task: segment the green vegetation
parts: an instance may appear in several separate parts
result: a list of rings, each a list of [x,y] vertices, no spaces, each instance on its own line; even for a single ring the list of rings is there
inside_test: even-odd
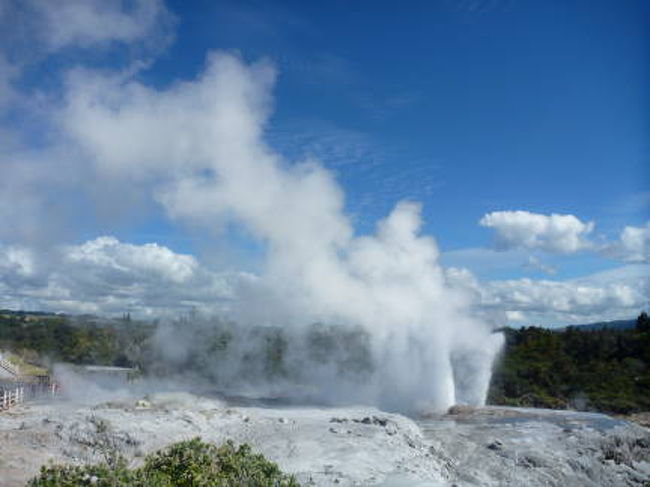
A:
[[[341,376],[362,382],[372,373],[373,365],[369,335],[361,328],[314,324],[304,330],[304,334],[290,339],[281,327],[255,327],[236,329],[236,325],[216,319],[189,326],[188,321],[202,319],[195,316],[182,317],[175,322],[168,322],[159,331],[164,335],[167,326],[173,332],[171,336],[182,339],[184,353],[174,358],[160,355],[160,348],[153,346],[157,323],[132,321],[128,314],[117,320],[100,320],[90,316],[74,317],[0,310],[0,349],[11,350],[22,358],[21,366],[28,364],[47,364],[49,360],[85,364],[136,366],[146,375],[166,376],[177,371],[192,371],[197,377],[216,384],[231,384],[235,381],[244,381],[250,384],[275,380],[292,381],[299,384],[305,380],[300,374],[306,359],[314,367],[335,368]],[[571,327],[559,330],[536,327],[502,330],[506,338],[506,347],[496,365],[488,399],[490,404],[595,410],[616,413],[650,412],[650,318],[643,312],[632,329],[616,326]]]
[[[206,487],[210,486],[231,487],[249,486],[262,487],[300,487],[293,477],[281,472],[277,465],[259,454],[253,454],[247,443],[237,447],[230,441],[218,447],[195,438],[194,439],[173,444],[166,448],[147,456],[142,467],[134,469],[129,469],[125,460],[119,457],[115,460],[97,465],[81,466],[52,466],[42,467],[39,475],[28,483],[28,487],[76,487],[88,485],[99,487]]]
[[[490,404],[558,408],[571,408],[620,413],[628,413],[650,410],[650,319],[646,313],[641,313],[633,329],[583,329],[571,327],[558,331],[534,327],[528,327],[517,330],[505,328],[506,346],[493,377],[488,399]]]
[[[52,361],[68,362],[78,364],[90,364],[124,366],[134,366],[143,354],[142,350],[155,327],[153,324],[131,322],[126,320],[99,321],[92,317],[72,317],[39,313],[12,312],[3,309],[0,313],[0,350],[11,350],[25,363],[42,364]]]
[[[39,361],[38,355],[24,351],[22,355],[17,355],[13,353],[10,353],[4,356],[4,359],[20,369],[19,370],[22,377],[29,376],[35,377],[42,376],[49,374],[47,368],[33,364]]]

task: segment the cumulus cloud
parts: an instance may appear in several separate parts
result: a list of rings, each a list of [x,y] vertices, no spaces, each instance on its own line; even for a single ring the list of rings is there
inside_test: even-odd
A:
[[[516,248],[537,249],[553,253],[569,254],[593,247],[587,238],[594,228],[594,222],[583,222],[573,215],[554,214],[546,215],[520,210],[516,211],[499,211],[488,213],[481,218],[480,225],[494,230],[497,247],[504,249]]]
[[[4,246],[0,245],[0,270],[5,278],[8,276],[30,277],[35,271],[35,266],[32,252],[25,248],[18,246]]]
[[[639,262],[650,263],[650,221],[640,227],[626,226],[621,233],[618,241],[606,247],[606,254],[622,260],[626,262]]]
[[[553,280],[514,279],[479,282],[468,269],[447,269],[447,280],[454,286],[462,287],[475,294],[482,307],[504,311],[510,319],[517,322],[551,324],[581,323],[633,317],[647,306],[650,293],[650,268],[645,265],[632,265],[605,272],[593,274],[582,278],[562,281]]]
[[[112,237],[100,237],[82,245],[68,247],[65,256],[68,262],[81,266],[87,266],[94,270],[104,270],[129,275],[129,279],[146,281],[149,275],[153,275],[154,278],[177,283],[187,282],[193,277],[198,267],[198,263],[192,256],[175,254],[169,249],[153,243],[140,246],[122,243]]]
[[[213,272],[200,265],[195,257],[177,253],[157,244],[135,245],[121,242],[113,237],[100,237],[78,245],[65,245],[39,256],[40,251],[23,246],[0,246],[0,307],[45,310],[77,313],[118,314],[128,311],[138,314],[161,316],[186,312],[191,309],[207,312],[226,312],[238,285],[253,278],[243,273]]]

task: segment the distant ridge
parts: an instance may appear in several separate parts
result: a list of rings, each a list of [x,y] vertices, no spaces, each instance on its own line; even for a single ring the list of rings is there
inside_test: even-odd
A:
[[[557,329],[565,330],[570,327],[575,328],[582,330],[599,330],[603,329],[620,330],[634,329],[636,325],[636,319],[631,319],[629,320],[619,320],[600,322],[585,324],[571,325],[560,328]]]
[[[63,316],[63,314],[50,312],[40,311],[13,310],[7,309],[0,309],[0,315],[11,316]]]

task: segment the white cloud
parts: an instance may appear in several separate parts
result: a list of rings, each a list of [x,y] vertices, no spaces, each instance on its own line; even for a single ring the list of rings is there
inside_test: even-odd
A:
[[[68,66],[89,61],[92,52],[92,63],[101,63],[102,55],[117,52],[122,55],[106,57],[113,64],[131,75],[146,66],[149,60],[168,46],[173,39],[174,16],[161,0],[0,0],[0,134],[2,177],[0,186],[0,241],[55,241],[69,231],[66,220],[73,220],[86,190],[101,198],[111,190],[97,191],[88,187],[93,178],[78,146],[70,143],[57,118],[58,110],[64,103],[58,82]],[[41,63],[64,52],[62,63],[57,59],[47,70],[47,83],[30,83],[28,92],[19,83],[25,73],[38,68]],[[120,201],[134,197],[126,189]],[[80,187],[80,180],[85,180],[86,189]]]
[[[161,0],[137,0],[130,2],[123,0],[60,0],[54,2],[31,0],[36,11],[43,15],[46,28],[44,35],[50,49],[59,49],[66,46],[89,47],[116,41],[130,43],[142,39],[172,20],[171,15]]]
[[[34,258],[32,252],[25,248],[18,246],[4,246],[0,245],[0,271],[5,278],[11,275],[19,277],[30,277],[35,271],[35,267]]]
[[[632,265],[605,272],[593,274],[582,278],[562,281],[554,280],[511,279],[479,282],[468,269],[448,269],[447,278],[452,285],[462,287],[474,293],[483,308],[503,310],[510,319],[530,324],[552,324],[581,323],[611,319],[632,318],[642,310],[647,308],[650,294],[650,265]]]
[[[650,221],[641,227],[626,226],[621,233],[619,241],[610,246],[608,253],[612,254],[626,262],[650,262]]]
[[[557,268],[554,267],[545,263],[538,258],[531,255],[523,265],[523,268],[538,271],[548,275],[553,275],[557,273]]]
[[[39,0],[4,0],[0,14],[1,35],[7,49],[13,49],[11,56],[18,64],[31,63],[40,59],[43,55],[67,48],[81,49],[96,48],[105,48],[114,43],[123,43],[132,46],[144,46],[149,51],[157,52],[168,45],[173,38],[171,29],[176,20],[162,0],[59,0],[55,1]]]
[[[80,245],[62,246],[54,251],[39,256],[39,251],[25,247],[0,247],[0,307],[73,312],[89,312],[101,314],[117,314],[127,311],[142,315],[157,315],[176,314],[192,308],[209,312],[225,312],[232,301],[238,286],[253,278],[243,273],[216,273],[202,267],[195,257],[176,253],[165,247],[154,243],[139,245],[124,243],[112,237],[100,237]]]
[[[489,213],[483,216],[479,222],[482,226],[493,229],[496,233],[496,243],[499,248],[505,249],[516,248],[537,249],[553,253],[568,254],[593,247],[586,238],[593,230],[594,222],[582,222],[576,216],[557,214],[545,215],[518,210],[520,211],[498,211]]]
[[[135,280],[147,280],[151,278],[180,284],[189,281],[194,275],[198,268],[198,263],[193,256],[175,254],[170,249],[152,243],[139,246],[135,245],[122,243],[112,237],[99,237],[82,245],[68,247],[65,256],[66,260],[74,265],[87,266],[95,270],[105,270],[109,272],[123,273]]]

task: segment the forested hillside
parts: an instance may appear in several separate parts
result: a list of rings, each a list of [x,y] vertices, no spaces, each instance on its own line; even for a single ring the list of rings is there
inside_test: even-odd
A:
[[[506,337],[506,346],[495,369],[488,401],[494,404],[595,410],[622,413],[650,410],[650,320],[645,312],[638,317],[635,327],[630,329],[583,329],[579,327],[571,327],[558,331],[535,327],[503,330]]]
[[[636,326],[630,329],[575,327],[555,330],[537,327],[527,327],[519,329],[503,328],[507,344],[496,364],[488,399],[490,404],[595,410],[619,413],[650,411],[650,320],[645,312],[636,319]],[[167,369],[153,350],[152,339],[156,323],[133,321],[127,316],[120,320],[101,320],[91,317],[76,317],[31,313],[0,311],[0,350],[11,350],[32,363],[47,365],[55,361],[90,364],[137,366],[145,373],[165,374]],[[341,373],[361,373],[373,368],[367,342],[361,330],[319,325],[313,325],[305,337],[309,355],[314,362],[335,361]],[[242,339],[248,343],[255,341],[258,346],[249,350],[245,362],[248,366],[241,371],[249,381],[253,375],[263,375],[264,379],[287,378],[298,373],[291,370],[287,357],[290,344],[280,328],[251,329]],[[174,364],[177,369],[191,369],[206,379],[211,379],[219,364],[229,360],[229,349],[233,344],[232,326],[216,320],[213,326],[204,326],[205,336],[194,342],[194,347],[184,360]],[[176,326],[183,326],[187,317],[177,321]]]
[[[123,366],[134,365],[142,356],[141,347],[155,328],[155,324],[143,322],[131,322],[127,316],[122,320],[102,320],[88,316],[67,316],[42,313],[31,313],[0,310],[0,350],[8,350],[18,354],[26,360],[43,365],[48,365],[54,362],[68,362],[78,364],[93,364]]]

